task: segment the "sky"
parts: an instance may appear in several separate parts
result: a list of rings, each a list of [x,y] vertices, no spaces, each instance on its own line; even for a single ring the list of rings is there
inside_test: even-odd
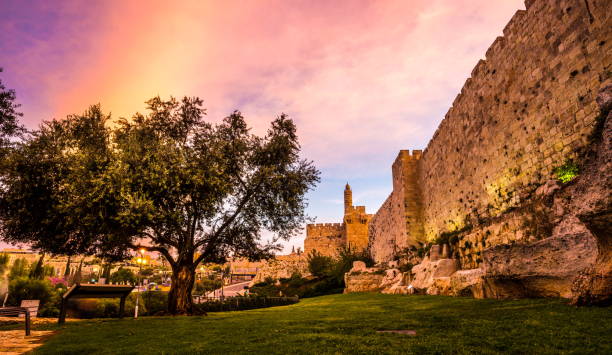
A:
[[[391,164],[401,149],[424,149],[473,68],[516,11],[524,8],[523,0],[245,0],[241,1],[75,0],[42,1],[24,0],[0,0],[0,67],[5,68],[1,76],[7,87],[15,89],[26,127],[35,128],[42,121],[82,112],[90,105],[98,103],[115,117],[130,117],[136,112],[144,112],[144,101],[155,96],[198,96],[204,99],[210,121],[216,122],[235,110],[241,110],[255,133],[263,133],[274,118],[284,112],[296,122],[304,157],[313,161],[321,171],[322,182],[309,195],[308,214],[320,222],[341,222],[343,188],[347,182],[352,185],[354,205],[365,205],[369,213],[375,213],[391,191]],[[285,251],[303,245],[304,234],[285,243]]]

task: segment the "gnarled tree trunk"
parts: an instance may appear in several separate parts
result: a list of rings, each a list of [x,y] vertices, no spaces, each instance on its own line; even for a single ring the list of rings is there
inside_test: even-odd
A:
[[[173,267],[172,283],[168,298],[168,310],[170,314],[177,315],[191,315],[193,312],[193,306],[192,291],[195,280],[195,266],[191,263],[181,263]]]

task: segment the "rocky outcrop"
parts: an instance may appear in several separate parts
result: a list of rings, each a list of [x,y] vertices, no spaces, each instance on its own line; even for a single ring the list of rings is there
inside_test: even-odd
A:
[[[591,266],[595,261],[597,247],[595,238],[584,227],[567,220],[561,225],[557,226],[555,236],[530,244],[500,245],[485,250],[483,254],[483,268],[485,272],[484,278],[491,289],[489,294],[484,296],[498,298],[517,297],[519,288],[525,296],[543,296],[571,298],[571,288],[572,284],[577,275]]]
[[[571,196],[570,202],[565,203],[570,218],[577,218],[596,240],[597,248],[596,259],[594,265],[579,274],[572,287],[574,304],[591,304],[608,305],[612,304],[612,83],[601,90],[596,100],[601,112],[599,121],[592,138],[594,143],[590,152],[590,158],[576,184],[559,198],[562,202],[566,196]]]
[[[481,296],[478,298],[482,298],[482,292],[479,291],[483,282],[482,277],[484,273],[481,268],[474,269],[460,270],[454,273],[450,277],[450,295],[457,296]]]
[[[417,265],[412,268],[412,273],[414,276],[411,285],[417,289],[421,289],[426,290],[433,286],[436,280],[440,278],[449,277],[460,268],[456,259],[441,259],[434,261],[430,261],[428,257],[423,262]]]

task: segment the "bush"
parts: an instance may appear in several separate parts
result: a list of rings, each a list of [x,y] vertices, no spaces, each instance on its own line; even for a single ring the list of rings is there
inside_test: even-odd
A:
[[[571,181],[578,176],[580,172],[580,168],[576,163],[571,160],[567,160],[564,165],[554,168],[553,172],[556,177],[559,181],[563,183],[567,183]]]
[[[19,258],[14,261],[14,262],[9,272],[9,280],[13,280],[19,278],[28,276],[29,272],[29,266],[27,260],[24,258]]]
[[[10,259],[10,257],[8,254],[4,253],[0,253],[0,277],[3,275],[6,270],[8,266],[8,263]]]
[[[121,267],[119,267],[119,269],[110,276],[110,282],[115,283],[121,283],[132,284],[132,285],[136,284],[137,280],[136,275],[129,269]]]
[[[46,280],[31,279],[26,277],[18,277],[18,278],[11,280],[9,284],[9,293],[8,304],[15,306],[19,306],[22,300],[40,300],[41,306],[51,300],[53,296],[54,290],[50,282]]]
[[[328,275],[332,267],[333,259],[327,256],[324,256],[315,250],[314,250],[307,256],[308,263],[308,267],[309,271],[313,276],[318,277],[323,277]]]
[[[244,297],[235,297],[227,298],[223,301],[219,300],[211,301],[199,304],[194,304],[195,313],[200,313],[243,310],[263,308],[293,304],[300,300],[296,297],[272,297],[250,296]]]
[[[9,296],[6,304],[14,306],[19,306],[22,300],[40,300],[40,304],[38,314],[41,317],[55,317],[59,315],[59,309],[61,302],[61,297],[66,290],[65,286],[60,284],[54,287],[49,280],[32,279],[25,277],[20,277],[10,281],[9,286]]]
[[[194,292],[192,293],[199,295],[205,294],[221,287],[222,283],[221,280],[204,277],[202,280],[197,280],[194,285]]]
[[[113,298],[111,299],[77,299],[71,300],[68,307],[70,316],[80,318],[115,318],[119,317],[120,298]],[[159,291],[148,291],[139,293],[139,316],[143,316],[162,315],[166,313],[167,309],[167,301],[168,293]],[[124,316],[129,317],[133,316],[135,311],[136,297],[136,293],[131,293],[126,299],[124,312]]]
[[[350,271],[355,261],[363,261],[368,268],[374,265],[374,262],[367,251],[368,250],[358,251],[354,248],[348,247],[338,249],[338,257],[334,263],[330,276],[335,278],[336,283],[343,288],[344,286],[344,274]]]

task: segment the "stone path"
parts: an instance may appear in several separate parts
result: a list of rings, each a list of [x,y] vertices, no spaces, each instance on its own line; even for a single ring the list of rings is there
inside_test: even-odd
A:
[[[5,355],[11,354],[9,355],[23,354],[32,350],[42,345],[46,339],[53,335],[56,331],[31,331],[31,336],[26,336],[23,329],[18,330],[0,331],[0,354]]]

